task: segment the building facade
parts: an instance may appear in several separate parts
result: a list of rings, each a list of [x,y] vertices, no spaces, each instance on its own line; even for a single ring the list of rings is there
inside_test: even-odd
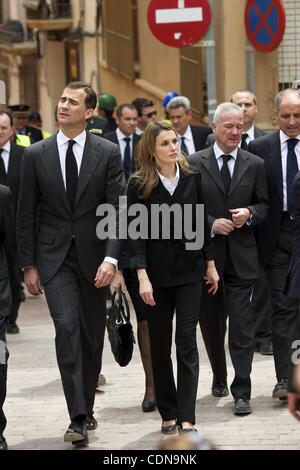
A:
[[[31,104],[31,111],[39,111],[43,117],[43,127],[50,130],[54,130],[54,112],[61,90],[68,81],[79,79],[89,81],[98,92],[107,92],[115,95],[119,104],[141,96],[153,99],[162,118],[161,98],[169,91],[176,91],[191,98],[195,123],[207,123],[207,83],[206,42],[202,41],[192,47],[180,49],[165,46],[152,35],[147,24],[147,10],[151,0],[46,0],[42,1],[0,0],[0,78],[7,83],[7,100],[9,104],[26,103]],[[215,47],[216,102],[228,100],[234,91],[251,87],[257,96],[259,111],[256,124],[266,129],[272,129],[275,125],[273,113],[273,99],[279,89],[289,86],[293,80],[300,79],[300,48],[298,39],[300,28],[300,6],[298,0],[282,0],[286,11],[287,25],[283,41],[278,49],[270,53],[256,52],[248,43],[244,22],[246,0],[211,0]],[[11,41],[7,34],[7,23],[12,20],[19,22],[23,28],[23,38],[19,42]]]

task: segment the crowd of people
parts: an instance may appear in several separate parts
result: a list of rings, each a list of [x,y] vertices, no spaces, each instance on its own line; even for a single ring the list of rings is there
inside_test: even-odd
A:
[[[293,355],[293,341],[300,338],[300,171],[300,91],[292,89],[283,90],[275,97],[275,112],[279,129],[268,134],[254,125],[257,109],[256,96],[249,90],[239,90],[216,109],[211,127],[193,125],[189,98],[170,91],[162,101],[165,115],[160,122],[153,101],[142,97],[118,106],[115,97],[107,93],[97,94],[86,82],[71,82],[63,90],[55,112],[57,133],[51,136],[42,129],[42,119],[37,112],[29,116],[27,105],[11,106],[11,110],[0,111],[0,269],[1,273],[0,324],[0,449],[8,449],[4,434],[6,423],[3,407],[6,391],[8,351],[4,333],[18,333],[17,312],[24,297],[22,279],[30,293],[38,295],[44,292],[56,334],[55,342],[57,359],[70,420],[63,440],[77,446],[88,445],[88,431],[96,429],[98,424],[94,416],[95,393],[102,367],[102,354],[105,331],[107,288],[127,290],[136,313],[138,328],[137,336],[145,377],[145,391],[142,403],[142,412],[160,411],[161,431],[164,435],[198,436],[195,426],[199,365],[196,335],[199,323],[213,373],[212,395],[221,398],[229,394],[224,343],[228,324],[228,344],[235,375],[229,389],[233,397],[233,413],[238,416],[251,414],[251,371],[254,351],[274,356],[276,382],[272,392],[273,399],[288,400],[290,411],[300,420],[299,369]],[[97,227],[104,217],[98,207],[109,204],[119,213],[119,197],[127,195],[128,223],[126,240],[97,232]],[[177,372],[174,376],[171,354],[174,317]],[[134,210],[138,205],[146,215],[141,226],[136,222]],[[119,234],[119,216],[114,223]]]

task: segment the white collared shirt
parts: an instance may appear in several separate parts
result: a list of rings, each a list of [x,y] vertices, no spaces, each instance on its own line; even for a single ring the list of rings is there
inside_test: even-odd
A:
[[[5,169],[6,173],[8,173],[9,159],[11,148],[11,144],[9,140],[2,148],[3,150],[1,156],[4,162]]]
[[[195,146],[190,125],[189,124],[186,131],[182,136],[180,135],[179,134],[180,140],[181,143],[181,137],[184,137],[184,142],[187,148],[189,155],[190,155],[196,152]]]
[[[180,175],[179,166],[177,162],[176,165],[176,174],[174,179],[169,179],[160,174],[158,170],[157,171],[157,172],[162,183],[165,188],[172,196],[178,184]]]
[[[120,150],[122,161],[124,161],[124,156],[126,145],[126,141],[123,139],[127,138],[130,138],[130,143],[129,141],[130,149],[130,154],[132,157],[133,149],[133,134],[126,136],[118,127],[116,130],[116,133]]]
[[[225,154],[220,148],[217,143],[215,143],[213,148],[214,152],[218,165],[220,171],[221,171],[223,164],[223,160],[222,156]],[[237,158],[238,148],[237,146],[236,148],[226,155],[231,155],[232,157],[228,162],[228,166],[231,177],[232,177],[234,169],[235,162]]]
[[[246,144],[249,145],[249,143],[255,139],[254,134],[254,123],[251,128],[248,131],[244,132],[243,133],[243,134],[247,134],[248,136],[246,140]],[[240,140],[239,146],[240,148],[241,142]]]
[[[76,142],[72,148],[76,160],[78,171],[78,176],[80,171],[86,139],[86,130],[77,136],[75,138],[71,139],[64,134],[60,129],[57,135],[57,143],[59,155],[61,169],[65,188],[66,190],[66,182],[65,163],[69,140],[73,140]]]
[[[283,180],[283,211],[287,211],[287,186],[286,181],[287,161],[287,157],[288,149],[287,142],[290,138],[281,130],[280,131],[281,155],[282,170]],[[298,143],[295,147],[295,151],[297,159],[298,165],[298,169],[300,169],[300,144]],[[300,133],[296,138],[296,139],[300,140]]]

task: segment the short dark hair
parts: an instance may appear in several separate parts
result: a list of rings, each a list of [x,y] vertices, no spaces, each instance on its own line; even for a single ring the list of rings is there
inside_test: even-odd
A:
[[[0,112],[0,116],[3,115],[7,115],[10,121],[10,124],[12,128],[14,124],[14,120],[13,115],[9,110],[1,110]]]
[[[124,108],[129,108],[131,110],[137,110],[136,106],[130,103],[124,103],[120,105],[119,105],[116,110],[116,115],[117,117],[121,117],[123,112]]]
[[[88,83],[80,81],[75,81],[68,83],[65,88],[72,89],[82,89],[86,92],[85,102],[87,109],[95,109],[97,104],[97,96],[95,92],[91,86]]]
[[[143,109],[146,107],[154,106],[153,100],[152,102],[151,100],[144,98],[137,98],[131,102],[136,107],[139,116],[142,116],[143,112]]]

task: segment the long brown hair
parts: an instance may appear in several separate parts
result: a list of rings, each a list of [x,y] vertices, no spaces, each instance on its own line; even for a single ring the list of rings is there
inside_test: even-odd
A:
[[[159,177],[157,171],[157,167],[154,156],[156,141],[159,134],[164,131],[173,131],[177,137],[177,133],[173,127],[160,122],[152,122],[147,125],[142,137],[136,148],[135,155],[136,165],[137,171],[131,176],[131,180],[139,186],[139,195],[141,199],[147,198],[155,187],[156,187],[159,181]],[[188,162],[183,154],[179,153],[177,161],[182,171],[186,173],[193,173],[189,168]]]

